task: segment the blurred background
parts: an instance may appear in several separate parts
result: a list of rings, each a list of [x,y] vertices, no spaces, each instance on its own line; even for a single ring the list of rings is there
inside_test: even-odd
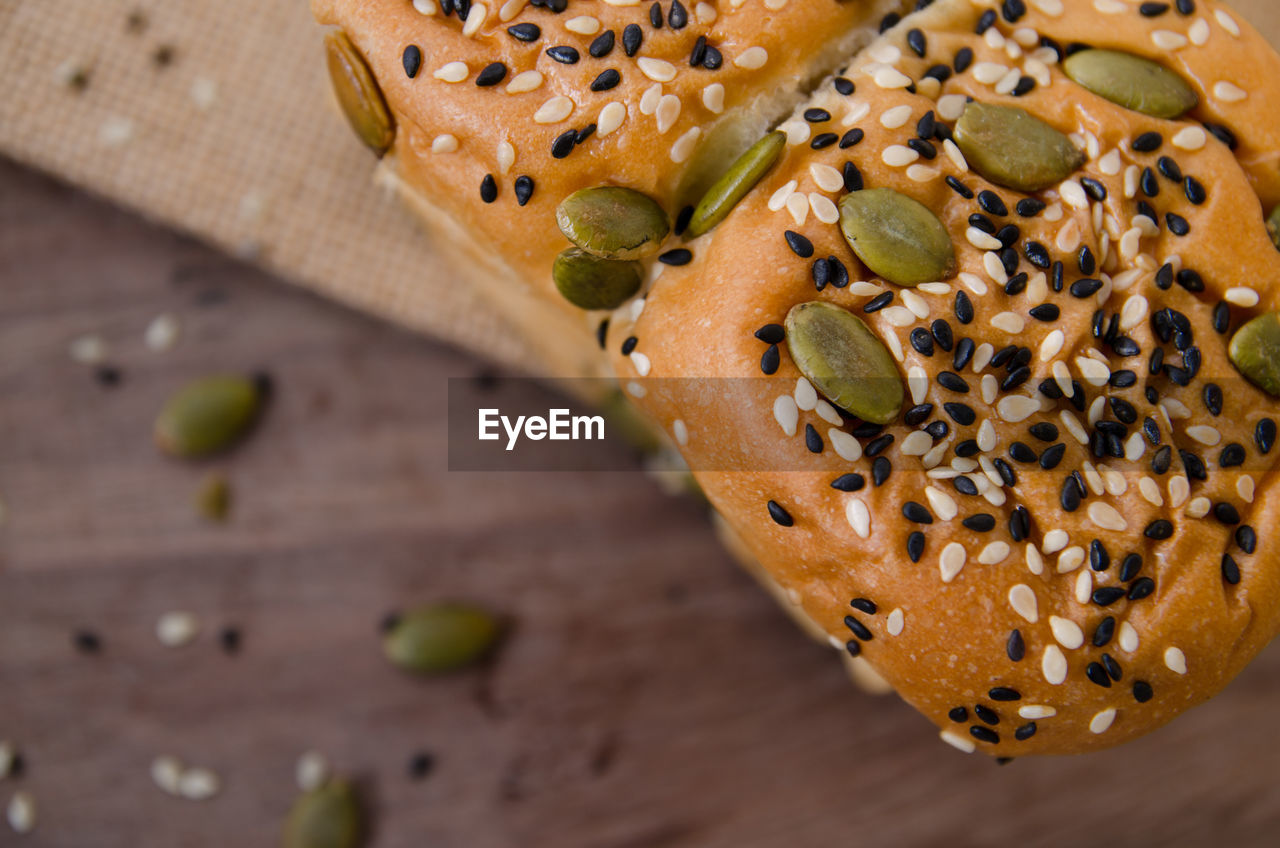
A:
[[[0,814],[0,846],[274,846],[302,789],[337,774],[355,785],[370,846],[808,847],[857,841],[891,845],[1273,845],[1279,824],[1280,647],[1272,646],[1221,696],[1154,735],[1102,755],[997,764],[941,746],[932,727],[899,701],[854,690],[830,650],[810,643],[719,547],[703,509],[692,497],[666,495],[619,443],[609,448],[630,472],[450,473],[447,468],[447,381],[492,394],[525,360],[517,338],[456,287],[411,219],[370,180],[372,162],[330,105],[317,30],[301,0],[227,0],[217,3],[92,0],[0,0],[0,567]],[[170,457],[157,449],[151,430],[167,398],[191,380],[215,373],[268,374],[272,391],[256,428],[235,450],[203,461]],[[505,635],[483,663],[454,674],[423,678],[394,667],[382,654],[385,631],[396,615],[439,601],[467,602],[502,618]],[[1274,0],[1235,3],[1262,28],[1280,32]]]

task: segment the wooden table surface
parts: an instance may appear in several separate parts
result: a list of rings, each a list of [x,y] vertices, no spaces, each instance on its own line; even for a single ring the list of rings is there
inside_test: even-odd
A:
[[[0,846],[272,846],[293,796],[296,757],[314,748],[360,782],[372,816],[372,846],[432,848],[897,845],[1272,845],[1280,823],[1280,646],[1273,646],[1226,693],[1153,736],[1096,756],[996,764],[949,750],[908,706],[854,691],[831,652],[806,640],[720,549],[694,503],[666,496],[642,473],[449,473],[446,469],[445,378],[474,376],[485,367],[466,356],[291,290],[245,266],[15,166],[0,161],[0,500],[0,735],[23,751],[24,773],[0,782],[0,806],[20,787],[38,799],[38,830],[21,838],[0,824]],[[149,425],[164,395],[184,380],[210,371],[268,370],[278,391],[262,427],[242,449],[213,464],[190,465],[160,458],[150,442]],[[377,626],[388,609],[441,598],[475,599],[511,615],[516,628],[492,668],[428,682],[404,678],[380,659]],[[166,752],[218,772],[223,792],[206,803],[172,799],[151,784],[149,763]],[[191,495],[210,468],[224,468],[236,493],[231,522],[214,527],[195,516]],[[88,332],[104,336],[121,382],[107,387],[68,355],[69,340]],[[157,616],[174,608],[198,613],[205,630],[192,646],[166,649],[153,636]],[[141,337],[152,317],[176,314],[183,334],[170,352],[149,351]],[[436,768],[424,780],[410,780],[405,763],[419,750],[433,754]],[[71,634],[86,627],[103,639],[98,656],[76,652]],[[227,625],[242,630],[242,651],[224,654],[216,634]]]

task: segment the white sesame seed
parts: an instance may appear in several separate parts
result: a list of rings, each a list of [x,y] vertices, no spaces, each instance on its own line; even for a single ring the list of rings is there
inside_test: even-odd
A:
[[[712,4],[705,2],[699,2],[695,8],[695,14],[697,22],[705,25],[713,23],[717,19],[718,13],[716,9]]]
[[[201,801],[209,799],[217,795],[220,790],[220,779],[213,771],[203,768],[192,768],[184,771],[179,779],[178,792],[184,798],[195,801]]]
[[[796,180],[790,180],[774,192],[771,196],[767,204],[767,208],[771,211],[776,212],[785,208],[787,200],[796,189],[798,184]]]
[[[1246,474],[1240,476],[1236,483],[1237,494],[1247,503],[1253,503],[1255,496],[1255,489],[1256,485],[1254,479],[1250,476]]]
[[[637,65],[644,76],[655,82],[662,83],[668,82],[674,79],[677,73],[675,66],[669,62],[651,57],[638,57]]]
[[[567,119],[574,110],[576,104],[569,98],[562,95],[556,95],[544,102],[535,113],[533,119],[536,123],[543,124],[557,123]]]
[[[975,227],[969,226],[965,232],[966,239],[972,245],[980,250],[989,251],[1001,250],[1003,246],[1001,242],[992,235],[985,232]]]
[[[739,67],[746,69],[758,69],[764,66],[767,62],[769,58],[768,52],[762,47],[757,46],[753,46],[744,51],[734,59],[734,64]]]
[[[691,156],[702,133],[702,129],[696,126],[690,128],[678,138],[671,148],[670,153],[670,159],[677,163],[683,163]]]
[[[1024,560],[1028,569],[1032,574],[1039,575],[1043,574],[1043,559],[1038,549],[1032,544],[1026,544],[1024,551]]]
[[[25,834],[32,832],[35,828],[37,820],[37,812],[34,798],[29,791],[19,790],[12,797],[7,808],[7,820],[14,833]]]
[[[936,105],[938,115],[945,120],[952,121],[957,120],[963,113],[967,104],[967,98],[961,94],[948,94],[939,98]]]
[[[1128,7],[1124,3],[1119,0],[1094,0],[1094,6],[1097,11],[1104,14],[1119,14],[1127,11]]]
[[[1193,45],[1202,46],[1208,42],[1211,34],[1210,27],[1207,21],[1202,18],[1197,18],[1191,25],[1188,30],[1188,37]]]
[[[1188,45],[1188,38],[1182,34],[1167,30],[1154,30],[1150,36],[1154,45],[1162,50],[1169,51],[1175,51]]]
[[[507,22],[513,19],[523,10],[527,3],[527,0],[506,0],[499,12],[499,17],[502,22]],[[425,0],[425,2],[430,2],[430,0]]]
[[[1069,535],[1066,531],[1059,528],[1055,528],[1048,531],[1044,536],[1042,544],[1042,549],[1045,554],[1051,554],[1056,553],[1062,550],[1068,545],[1070,540]]]
[[[1081,231],[1079,222],[1075,217],[1066,221],[1056,234],[1055,241],[1056,246],[1064,253],[1073,253],[1081,243]]]
[[[806,143],[810,138],[812,133],[811,126],[808,122],[799,119],[787,121],[782,124],[777,128],[786,134],[788,144],[794,146],[800,145]]]
[[[932,295],[944,296],[950,294],[952,288],[949,284],[941,282],[929,282],[916,285],[916,291]]]
[[[845,511],[846,519],[851,527],[860,538],[866,539],[870,537],[871,523],[871,518],[869,510],[863,501],[857,498],[850,498],[846,503]]]
[[[1109,504],[1099,501],[1094,501],[1089,505],[1088,514],[1091,521],[1100,528],[1109,530],[1122,531],[1127,529],[1127,522],[1121,513]]]
[[[596,134],[602,137],[608,135],[620,127],[627,115],[626,105],[615,101],[606,105],[601,111],[598,117]]]
[[[1215,83],[1212,90],[1215,98],[1224,103],[1235,103],[1243,100],[1248,96],[1248,92],[1232,83],[1228,81],[1220,81]]]
[[[1008,557],[1011,551],[1010,546],[1006,543],[1002,541],[996,541],[990,543],[983,548],[979,555],[978,560],[981,564],[988,565],[998,564]]]
[[[773,407],[774,417],[787,436],[793,436],[797,433],[799,411],[794,399],[789,395],[780,395],[775,400]]]
[[[908,147],[901,145],[889,145],[882,152],[881,157],[883,162],[891,167],[904,167],[916,161],[919,157],[919,153]]]
[[[1091,719],[1089,727],[1091,732],[1095,734],[1102,734],[1110,728],[1116,716],[1116,710],[1113,708],[1108,708],[1099,712]]]
[[[1168,488],[1170,506],[1176,509],[1182,506],[1186,501],[1190,493],[1190,488],[1189,483],[1185,475],[1180,474],[1169,479]]]
[[[947,729],[940,732],[940,736],[941,740],[951,746],[965,753],[973,753],[976,749],[976,743],[971,739],[960,735],[951,730]]]
[[[1179,149],[1194,151],[1203,148],[1207,142],[1207,132],[1199,126],[1190,126],[1179,131],[1171,139],[1172,144]]]
[[[1074,414],[1069,410],[1061,410],[1059,417],[1065,429],[1082,445],[1088,444],[1089,439],[1087,433]]]
[[[155,351],[170,350],[177,341],[180,330],[178,319],[170,313],[163,313],[152,320],[147,327],[144,334],[144,340],[147,347]]]
[[[1000,399],[997,405],[997,412],[1001,419],[1010,423],[1019,423],[1039,411],[1040,405],[1037,398],[1020,395],[1007,395]]]
[[[657,130],[660,134],[668,131],[677,119],[681,111],[682,102],[678,96],[667,94],[660,98],[655,114]]]
[[[938,169],[922,164],[911,164],[907,169],[907,174],[908,178],[915,182],[924,183],[933,182],[941,173]]]
[[[1056,715],[1056,709],[1050,706],[1029,704],[1018,707],[1018,716],[1025,719],[1033,720],[1050,718]]]
[[[150,775],[156,786],[166,793],[175,796],[179,794],[179,785],[184,766],[178,758],[170,755],[162,755],[154,758],[150,766]]]
[[[964,567],[967,556],[967,552],[963,545],[957,542],[952,542],[944,547],[939,559],[939,565],[942,581],[950,584]]]
[[[1038,621],[1038,607],[1036,595],[1029,585],[1019,583],[1013,586],[1008,592],[1008,600],[1013,610],[1028,622],[1033,624]]]
[[[843,426],[844,422],[839,414],[832,405],[825,400],[820,399],[815,407],[816,413],[825,421],[838,427]]]
[[[985,85],[993,85],[1000,81],[1009,70],[1008,66],[999,63],[989,62],[977,62],[972,67],[972,75],[976,81]]]
[[[725,90],[723,84],[718,83],[712,83],[703,88],[702,93],[702,103],[708,110],[715,114],[719,114],[723,111],[725,102]]]
[[[509,142],[504,140],[498,144],[497,153],[497,158],[499,173],[506,175],[514,164],[516,156],[516,152],[514,146]]]
[[[1082,546],[1076,545],[1063,549],[1058,557],[1056,567],[1057,573],[1062,574],[1073,572],[1083,564],[1086,556],[1085,550]]]
[[[457,83],[466,79],[469,74],[468,66],[464,62],[458,61],[451,61],[440,67],[433,72],[433,77],[446,82]]]
[[[932,437],[922,430],[916,430],[907,435],[902,441],[899,451],[906,456],[923,456],[933,445]],[[926,489],[926,495],[931,490]]]
[[[1180,675],[1185,675],[1187,672],[1186,658],[1184,652],[1179,648],[1171,646],[1165,650],[1163,657],[1165,665],[1172,671]]]
[[[1055,639],[1065,648],[1072,650],[1080,648],[1084,642],[1084,633],[1078,624],[1072,620],[1056,616],[1050,616],[1049,621],[1050,627]]]
[[[975,373],[980,372],[987,366],[994,355],[994,346],[986,342],[984,342],[975,349],[972,365],[972,369]]]
[[[917,320],[915,315],[908,309],[904,306],[892,306],[881,310],[879,314],[886,322],[895,327],[904,327],[914,324]]]
[[[888,66],[881,66],[873,72],[873,80],[878,87],[885,89],[898,89],[905,88],[911,85],[912,79],[895,68]]]
[[[803,226],[809,213],[809,207],[806,194],[799,192],[795,192],[788,196],[785,205],[787,210],[791,216],[797,227]]]
[[[1136,652],[1139,646],[1139,637],[1137,631],[1129,621],[1122,621],[1118,629],[1118,646],[1127,653],[1132,653]]]
[[[463,36],[469,38],[474,36],[479,31],[487,17],[488,11],[486,4],[482,3],[474,3],[471,7],[468,13],[462,29]]]
[[[300,755],[295,768],[295,776],[298,787],[303,792],[310,792],[319,788],[328,781],[330,774],[330,767],[328,761],[321,752],[310,750]]]
[[[843,190],[843,177],[837,169],[828,165],[820,163],[814,163],[810,165],[809,172],[815,184],[824,191],[834,192]]]
[[[1046,336],[1042,341],[1039,350],[1039,360],[1042,362],[1047,362],[1053,359],[1062,349],[1065,342],[1065,335],[1061,329],[1055,329]]]
[[[999,382],[993,374],[983,374],[980,384],[980,390],[984,403],[991,404],[995,401],[999,391]]]
[[[1256,306],[1259,302],[1260,298],[1257,291],[1249,287],[1240,286],[1227,289],[1223,296],[1224,300],[1233,305],[1248,308]]]
[[[1186,428],[1187,435],[1197,442],[1207,446],[1215,446],[1221,442],[1221,433],[1215,428],[1208,425],[1196,425]]]
[[[976,440],[980,450],[984,452],[990,452],[996,447],[997,441],[997,436],[995,428],[990,419],[984,419],[979,427]]]
[[[1056,645],[1046,645],[1042,655],[1041,666],[1042,673],[1046,681],[1053,685],[1060,685],[1065,681],[1068,670],[1067,660],[1061,649]]]
[[[812,191],[808,196],[810,207],[816,218],[822,223],[833,224],[839,220],[839,212],[834,202],[824,195]]]
[[[880,114],[880,122],[886,129],[897,129],[903,126],[911,119],[913,110],[912,106],[908,104],[889,108]]]
[[[1084,569],[1079,572],[1075,585],[1075,598],[1078,603],[1083,604],[1090,604],[1093,588],[1093,572],[1089,569]]]
[[[847,112],[841,121],[841,125],[845,127],[852,126],[867,117],[870,113],[870,105],[864,102],[859,101],[849,104]]]
[[[567,30],[578,34],[587,35],[593,35],[599,31],[601,27],[600,21],[595,17],[588,15],[582,15],[571,18],[566,21],[564,25]]]
[[[1007,311],[996,314],[990,321],[991,326],[1004,332],[1010,335],[1019,335],[1025,328],[1025,319],[1017,313],[1010,311]]]
[[[438,10],[438,5],[436,0],[413,0],[413,8],[421,14],[428,16],[432,16],[436,14]]]
[[[855,437],[841,429],[833,427],[828,432],[828,438],[837,455],[847,461],[856,461],[862,457],[862,446]]]
[[[1186,509],[1186,513],[1189,517],[1196,518],[1201,518],[1207,515],[1212,505],[1210,500],[1206,497],[1201,496],[1193,499],[1189,502]]]
[[[931,508],[940,520],[947,521],[953,520],[958,514],[959,509],[955,500],[946,492],[933,486],[927,486],[925,490],[925,496]],[[928,434],[921,431],[916,431],[906,438],[909,439],[918,433],[928,438]],[[903,454],[907,453],[904,440]]]
[[[905,623],[904,611],[900,608],[896,608],[889,613],[886,623],[886,629],[890,636],[895,636],[900,635],[903,631]]]
[[[1021,78],[1022,74],[1020,69],[1016,68],[1011,68],[996,84],[994,89],[997,94],[1004,95],[1008,95],[1015,89]],[[1015,51],[1010,51],[1011,58],[1016,58],[1013,54]],[[1017,53],[1021,53],[1018,49]]]
[[[909,311],[917,318],[923,320],[927,319],[931,311],[927,301],[914,291],[907,289],[903,289],[900,294],[904,304]]]
[[[200,628],[198,620],[194,615],[188,612],[173,611],[163,614],[158,620],[156,626],[156,635],[158,640],[167,647],[181,647],[187,645],[198,635]]]
[[[924,402],[929,384],[929,377],[922,367],[914,365],[908,368],[907,377],[908,388],[912,397],[913,404],[918,405]]]
[[[689,437],[688,428],[685,422],[680,419],[675,419],[672,424],[672,434],[677,444],[682,447],[687,445]]]
[[[1237,22],[1224,10],[1215,8],[1214,12],[1219,25],[1230,34],[1239,38],[1241,32]]]
[[[87,365],[96,365],[104,361],[107,355],[107,344],[101,336],[93,334],[78,337],[72,340],[68,347],[69,356],[76,363]]]
[[[629,358],[640,377],[648,376],[651,369],[651,363],[648,356],[638,351],[633,351]]]

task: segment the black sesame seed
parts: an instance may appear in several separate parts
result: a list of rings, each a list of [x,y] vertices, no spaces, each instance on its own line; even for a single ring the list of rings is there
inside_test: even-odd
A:
[[[850,640],[845,644],[846,649],[851,656],[855,657],[859,656],[861,649],[860,643],[855,640]]]
[[[1000,742],[998,733],[986,727],[979,725],[972,725],[969,729],[971,735],[979,741],[997,745]]]
[[[1179,456],[1183,463],[1185,471],[1188,477],[1194,480],[1203,480],[1207,479],[1207,469],[1202,459],[1195,454],[1185,450],[1179,449]]]
[[[597,342],[602,350],[606,349],[606,343],[609,324],[609,319],[605,318],[597,327],[596,334]]]
[[[1175,160],[1167,156],[1161,156],[1157,161],[1157,168],[1162,176],[1171,181],[1177,183],[1181,183],[1183,179],[1183,175],[1180,167]]]
[[[1023,247],[1024,253],[1028,261],[1034,266],[1042,269],[1046,269],[1050,268],[1052,261],[1049,253],[1045,246],[1038,242],[1028,240]]]
[[[1037,462],[1039,458],[1035,450],[1023,442],[1019,441],[1014,441],[1010,446],[1008,453],[1015,461],[1028,464]]]
[[[753,335],[759,340],[768,344],[777,344],[782,342],[785,337],[785,330],[782,324],[771,323],[763,326],[756,331]]]
[[[522,207],[528,203],[535,189],[535,183],[533,179],[525,174],[517,177],[513,184],[514,192],[516,196],[518,205]]]
[[[953,64],[956,73],[964,73],[972,64],[974,60],[974,51],[968,47],[963,47],[956,53]]]
[[[415,78],[421,68],[422,56],[421,49],[416,45],[410,45],[405,48],[402,57],[402,62],[406,75],[411,79]]]
[[[1072,283],[1069,289],[1071,295],[1077,298],[1085,298],[1097,293],[1102,287],[1102,281],[1099,279],[1086,277],[1078,280]]]
[[[975,439],[965,439],[956,444],[954,450],[957,456],[964,458],[972,457],[982,452]],[[958,477],[954,480],[968,479]]]
[[[878,27],[879,33],[882,34],[897,25],[901,20],[901,15],[896,12],[888,12],[880,21]]]
[[[407,769],[410,778],[414,780],[421,780],[428,776],[434,767],[435,759],[430,753],[424,752],[417,752],[410,758]]]
[[[486,174],[482,180],[480,186],[480,195],[483,202],[487,204],[492,203],[496,200],[498,191],[496,182],[492,174]]]
[[[1057,261],[1053,263],[1051,274],[1051,287],[1054,292],[1060,292],[1064,289],[1065,267],[1064,262]]]
[[[553,158],[558,159],[564,159],[570,154],[576,144],[577,134],[576,130],[570,129],[556,137],[552,144],[551,151]]]
[[[798,233],[788,229],[784,234],[784,237],[791,250],[798,256],[802,258],[809,258],[814,254],[814,248],[812,242],[806,237]]]
[[[917,136],[922,139],[928,139],[934,137],[937,131],[937,122],[935,114],[932,110],[928,110],[918,121],[916,127]]]
[[[914,531],[907,536],[906,549],[909,559],[914,563],[918,563],[923,555],[926,539],[924,534],[918,531]]]
[[[962,521],[962,525],[971,530],[978,532],[988,532],[996,527],[996,522],[995,517],[987,513],[981,513],[967,517]],[[956,479],[968,479],[958,477]]]
[[[966,325],[970,323],[974,320],[974,309],[971,301],[967,294],[963,291],[957,291],[954,302],[954,313],[957,320],[962,324]]]
[[[1151,700],[1153,696],[1153,691],[1151,685],[1145,681],[1135,681],[1132,689],[1135,700],[1140,703],[1145,703]]]
[[[1155,590],[1155,583],[1153,579],[1149,577],[1142,577],[1132,582],[1128,595],[1128,600],[1141,600],[1151,595]]]
[[[855,90],[855,85],[852,81],[845,77],[836,77],[833,82],[833,86],[840,95],[849,96],[853,94]]]
[[[1006,653],[1010,660],[1014,662],[1019,662],[1025,657],[1025,644],[1022,636],[1019,630],[1015,629],[1010,632],[1006,642]]]
[[[907,43],[911,50],[919,57],[924,58],[927,52],[927,40],[923,32],[917,28],[913,28],[908,32],[906,37]]]
[[[928,525],[933,523],[933,517],[927,508],[918,502],[908,501],[902,506],[902,515],[909,521],[914,523]]]
[[[1116,619],[1112,616],[1108,615],[1101,620],[1096,628],[1092,637],[1092,644],[1096,647],[1103,647],[1110,643],[1114,635],[1116,624]]]
[[[1183,15],[1190,15],[1194,13],[1196,8],[1194,0],[1175,0],[1175,6],[1178,12]]]
[[[1017,701],[1021,699],[1021,695],[1017,690],[1007,687],[995,687],[988,691],[988,697],[994,701],[1004,702]]]
[[[960,493],[967,496],[975,496],[979,494],[976,484],[968,477],[964,476],[957,476],[952,479],[953,487]]]
[[[958,371],[966,367],[971,361],[977,347],[971,338],[965,337],[957,341],[955,352],[953,359],[953,367]]]
[[[654,2],[649,9],[650,25],[656,29],[661,29],[663,25],[663,16],[660,2]]]
[[[812,123],[819,123],[826,122],[831,120],[831,115],[829,111],[819,108],[809,108],[804,111],[803,116],[806,121]]]
[[[894,294],[892,291],[886,291],[875,297],[863,306],[864,313],[870,314],[886,307],[894,300]]]
[[[72,634],[72,642],[74,647],[78,652],[86,654],[96,654],[100,652],[102,647],[102,641],[100,636],[93,631],[81,629],[76,631]]]
[[[973,424],[976,419],[976,415],[972,408],[965,404],[956,402],[943,403],[944,411],[958,424],[962,426],[968,426]]]
[[[1246,452],[1243,446],[1238,443],[1229,443],[1222,451],[1219,457],[1219,467],[1224,468],[1238,467],[1243,464],[1246,458]]]
[[[892,471],[892,466],[887,457],[880,456],[875,458],[872,464],[872,475],[873,485],[878,487],[887,481]]]
[[[1184,182],[1184,191],[1188,201],[1197,206],[1204,204],[1207,199],[1207,193],[1203,185],[1196,178],[1188,176]]]
[[[867,614],[873,615],[877,613],[877,605],[868,599],[859,597],[851,600],[850,605],[855,609],[863,612]]]
[[[1142,16],[1151,18],[1160,16],[1166,13],[1170,7],[1168,3],[1148,2],[1144,2],[1139,7],[1139,12]]]
[[[989,725],[998,725],[1000,721],[999,715],[993,710],[981,704],[977,704],[974,708],[974,713],[979,720]]]
[[[961,393],[968,393],[970,389],[969,385],[958,375],[950,371],[943,371],[938,374],[937,379],[938,384],[950,391]]]
[[[1257,543],[1257,533],[1251,525],[1246,524],[1238,527],[1235,533],[1235,539],[1238,546],[1247,554],[1252,554],[1255,552]]]
[[[839,146],[842,150],[855,146],[862,141],[865,135],[864,131],[859,128],[854,128],[845,133],[840,139]],[[851,165],[853,163],[846,163]]]
[[[1137,383],[1137,376],[1134,371],[1127,369],[1120,369],[1113,372],[1108,381],[1111,386],[1117,388],[1126,388],[1131,387]]]
[[[1158,476],[1162,475],[1170,469],[1172,452],[1170,446],[1166,445],[1159,448],[1153,456],[1151,463],[1151,470]]]
[[[1090,564],[1093,571],[1104,571],[1110,566],[1111,558],[1105,547],[1100,540],[1094,539],[1090,545]]]
[[[1182,237],[1188,235],[1190,231],[1190,226],[1186,219],[1176,213],[1168,212],[1165,217],[1168,228],[1174,235]]]
[[[1025,15],[1027,10],[1025,5],[1024,0],[1004,0],[1002,7],[1002,12],[1004,19],[1010,23],[1015,23]]]
[[[688,12],[680,0],[672,0],[668,15],[668,22],[672,29],[678,30],[684,28],[688,22]]]
[[[615,34],[613,30],[607,30],[595,38],[589,46],[588,53],[594,58],[603,58],[609,55],[614,48],[615,44]]]
[[[1228,502],[1218,502],[1213,507],[1213,513],[1215,518],[1221,523],[1233,526],[1240,523],[1241,517],[1237,508],[1232,504]]]
[[[967,721],[968,717],[968,712],[966,708],[962,706],[953,708],[948,712],[948,716],[953,722],[960,723]]]
[[[1108,192],[1105,186],[1100,182],[1095,179],[1087,177],[1081,177],[1081,184],[1089,197],[1093,200],[1098,202],[1102,202],[1106,200],[1108,196]]]
[[[635,350],[638,345],[638,337],[634,336],[630,336],[624,340],[620,348],[620,351],[623,356],[628,356]]]
[[[508,27],[507,32],[514,38],[520,41],[527,42],[536,41],[541,35],[541,30],[538,25],[530,23],[521,23]]]
[[[1241,573],[1238,565],[1234,559],[1228,554],[1224,553],[1221,560],[1221,572],[1224,582],[1233,585],[1238,585],[1241,580]]]
[[[495,62],[488,65],[481,70],[476,77],[475,84],[480,87],[491,87],[499,84],[505,79],[508,70],[506,65],[500,62]]]
[[[615,69],[610,68],[602,72],[594,79],[590,85],[591,92],[600,92],[609,90],[617,86],[621,81],[621,74]]]
[[[1161,134],[1157,132],[1146,132],[1136,137],[1133,141],[1132,146],[1135,151],[1144,153],[1153,152],[1159,149],[1162,145],[1164,140]]]
[[[928,357],[934,355],[934,341],[929,331],[921,327],[917,327],[911,331],[909,338],[912,348],[922,355]]]
[[[1106,607],[1122,599],[1126,593],[1125,589],[1121,587],[1112,586],[1096,588],[1091,596],[1092,602],[1099,606]]]
[[[558,45],[547,49],[546,54],[555,61],[564,64],[574,64],[578,62],[580,58],[578,50],[570,46],[564,45]]]
[[[764,353],[761,358],[760,365],[762,372],[767,375],[773,375],[778,369],[780,365],[780,353],[778,344],[770,344]]]
[[[908,147],[913,150],[926,160],[932,160],[936,158],[937,153],[936,147],[928,141],[918,138],[911,138],[906,143]]]
[[[845,162],[842,168],[842,176],[846,191],[852,192],[861,191],[864,184],[862,175],[859,169],[851,162]]]
[[[686,230],[695,211],[693,205],[686,205],[681,210],[676,217],[673,226],[673,233],[677,236],[681,236]]]
[[[1101,687],[1110,688],[1112,683],[1111,679],[1102,665],[1097,662],[1090,662],[1086,668],[1085,673],[1088,679],[1095,684]]]
[[[773,500],[767,501],[767,509],[770,516],[775,523],[784,527],[790,527],[794,525],[794,520],[787,510]]]
[[[869,641],[874,638],[872,632],[863,624],[853,616],[849,615],[844,617],[844,622],[846,626],[853,634],[857,638],[862,641]]]
[[[632,23],[626,26],[623,31],[622,40],[625,54],[629,57],[634,57],[641,47],[643,39],[643,32],[641,27],[637,24]]]
[[[1074,477],[1068,476],[1064,481],[1060,495],[1060,504],[1066,512],[1074,512],[1079,508],[1081,501],[1081,492],[1078,484]]]
[[[1255,442],[1260,452],[1265,455],[1269,453],[1275,443],[1277,435],[1277,426],[1274,420],[1270,418],[1263,418],[1258,423],[1255,428],[1254,434]]]
[[[1024,741],[1034,736],[1037,730],[1037,726],[1036,722],[1032,721],[1018,727],[1015,731],[1015,739],[1019,741]]]
[[[829,133],[821,133],[817,135],[811,140],[810,147],[815,150],[824,149],[836,143],[839,140],[837,134],[828,132]]]
[[[913,407],[904,414],[904,419],[905,423],[911,426],[917,426],[927,420],[932,413],[933,409],[933,405],[929,403],[925,403]]]
[[[723,66],[723,56],[720,50],[713,45],[707,44],[705,48],[705,53],[702,62],[702,67],[708,70],[717,70]]]
[[[950,175],[945,178],[946,184],[954,191],[962,197],[966,199],[973,199],[975,193],[955,177]]]
[[[1139,182],[1139,186],[1145,195],[1153,198],[1159,195],[1160,189],[1156,175],[1154,171],[1149,167],[1143,169]]]
[[[824,446],[824,441],[812,424],[806,423],[805,428],[805,440],[806,446],[811,453],[822,453]]]

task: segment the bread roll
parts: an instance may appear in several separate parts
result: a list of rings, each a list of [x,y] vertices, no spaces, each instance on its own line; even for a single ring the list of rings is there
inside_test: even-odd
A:
[[[845,62],[837,57],[865,26],[868,4],[720,2],[709,40],[724,45],[724,75],[748,46],[764,46],[770,61],[726,86],[726,119],[698,105],[708,77],[679,63],[698,27],[653,29],[647,7],[577,2],[560,14],[524,7],[513,21],[538,21],[544,45],[565,43],[568,22],[586,14],[617,32],[637,21],[657,56],[682,67],[666,88],[681,106],[665,133],[642,105],[654,83],[628,58],[615,94],[628,116],[615,131],[553,159],[549,145],[564,130],[601,114],[589,86],[609,61],[563,66],[519,47],[488,17],[475,44],[455,18],[424,21],[409,5],[330,2],[315,4],[322,21],[341,24],[370,63],[397,124],[390,166],[440,234],[487,269],[559,375],[590,374],[596,363],[581,333],[599,318],[560,303],[547,273],[568,242],[556,227],[555,208],[574,191],[608,183],[641,191],[675,216],[697,194],[687,187],[777,123],[786,140],[779,158],[708,234],[665,242],[665,262],[645,257],[643,290],[612,314],[603,342],[624,389],[677,444],[736,541],[758,561],[763,580],[836,649],[875,670],[961,749],[1004,757],[1089,751],[1143,734],[1219,691],[1280,628],[1280,569],[1266,538],[1277,517],[1273,479],[1280,370],[1276,287],[1280,258],[1263,216],[1280,202],[1280,119],[1263,105],[1277,96],[1280,60],[1247,24],[1211,0],[1144,5],[1126,0],[936,0]],[[534,58],[543,88],[511,98],[473,86],[477,69],[494,60],[524,70]],[[571,116],[547,130],[532,119],[554,94],[574,101]],[[525,208],[511,205],[512,177],[530,173],[537,187]],[[465,83],[422,82],[453,60],[468,64]],[[422,71],[411,81],[399,64],[407,43],[422,45]],[[479,201],[483,175],[502,177],[494,204]],[[717,128],[733,121],[745,130],[721,148]],[[445,132],[460,140],[454,153],[429,150]],[[504,138],[518,151],[510,169],[497,158]],[[495,100],[528,113],[490,118]],[[834,68],[838,75],[811,86],[816,70]],[[789,117],[778,112],[813,88]]]

